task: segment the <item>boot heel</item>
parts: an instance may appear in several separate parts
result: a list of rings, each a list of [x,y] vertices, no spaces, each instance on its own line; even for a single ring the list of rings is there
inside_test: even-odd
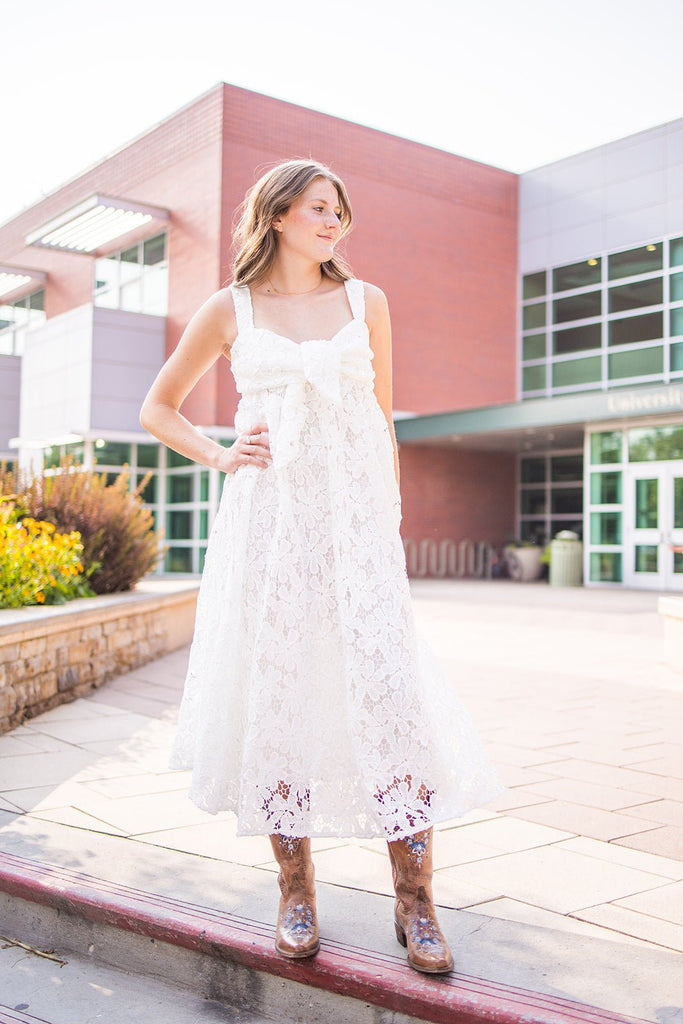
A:
[[[407,947],[407,940],[405,931],[396,920],[395,923],[395,931],[397,940],[403,947]]]

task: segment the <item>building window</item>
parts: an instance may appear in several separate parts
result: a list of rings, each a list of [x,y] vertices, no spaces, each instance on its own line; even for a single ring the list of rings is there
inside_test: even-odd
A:
[[[674,238],[611,254],[597,255],[572,264],[522,276],[521,349],[521,398],[536,398],[583,391],[605,390],[630,384],[663,383],[683,378],[683,255],[683,238]]]
[[[21,298],[13,303],[0,304],[0,355],[21,355],[24,351],[26,335],[28,331],[43,323],[45,319],[44,304],[44,290],[42,289]]]
[[[163,233],[95,261],[95,279],[94,302],[96,306],[160,316],[165,316],[167,311],[168,274],[167,243],[167,234]]]
[[[573,530],[581,536],[583,531],[583,453],[578,451],[548,453],[521,457],[519,463],[519,536],[521,540],[545,545],[561,530]]]

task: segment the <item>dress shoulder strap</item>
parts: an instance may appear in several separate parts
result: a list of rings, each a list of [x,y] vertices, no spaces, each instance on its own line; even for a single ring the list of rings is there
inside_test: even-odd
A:
[[[348,298],[354,319],[365,321],[365,300],[364,285],[363,281],[353,278],[345,281]]]
[[[242,286],[235,283],[229,285],[235,309],[238,335],[253,329],[253,311],[250,292],[248,286]]]

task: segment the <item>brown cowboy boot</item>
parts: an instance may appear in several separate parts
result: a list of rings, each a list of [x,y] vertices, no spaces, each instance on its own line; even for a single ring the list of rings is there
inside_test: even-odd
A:
[[[303,958],[313,956],[319,950],[319,936],[316,912],[314,880],[314,869],[311,857],[309,838],[296,838],[277,834],[269,836],[280,871],[278,881],[281,893],[276,930],[275,946],[278,952],[287,958]]]
[[[453,959],[436,917],[432,894],[432,828],[413,836],[388,843],[396,898],[395,905],[395,926],[397,939],[408,951],[408,962],[414,969],[426,973],[449,973],[453,968]]]

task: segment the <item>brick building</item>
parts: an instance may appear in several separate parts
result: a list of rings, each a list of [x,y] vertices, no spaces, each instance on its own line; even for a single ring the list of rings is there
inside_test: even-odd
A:
[[[279,160],[309,155],[331,165],[348,185],[356,222],[345,249],[357,276],[380,285],[389,297],[394,329],[395,409],[401,452],[404,535],[412,540],[449,538],[502,543],[511,536],[548,537],[567,525],[586,533],[586,580],[674,587],[683,567],[643,530],[683,530],[683,515],[673,511],[678,436],[683,432],[683,390],[671,385],[683,371],[675,337],[683,331],[683,274],[679,272],[683,227],[683,121],[520,176],[222,83],[0,227],[0,457],[52,464],[66,451],[113,473],[129,464],[133,482],[152,471],[145,495],[166,535],[166,571],[198,572],[220,489],[219,475],[166,450],[139,427],[138,411],[149,384],[198,305],[229,279],[231,226],[235,209],[259,173]],[[228,366],[222,359],[199,383],[182,410],[208,434],[229,444],[237,398]],[[629,431],[635,422],[658,459],[657,474],[637,476]],[[656,508],[639,515],[638,500]]]

